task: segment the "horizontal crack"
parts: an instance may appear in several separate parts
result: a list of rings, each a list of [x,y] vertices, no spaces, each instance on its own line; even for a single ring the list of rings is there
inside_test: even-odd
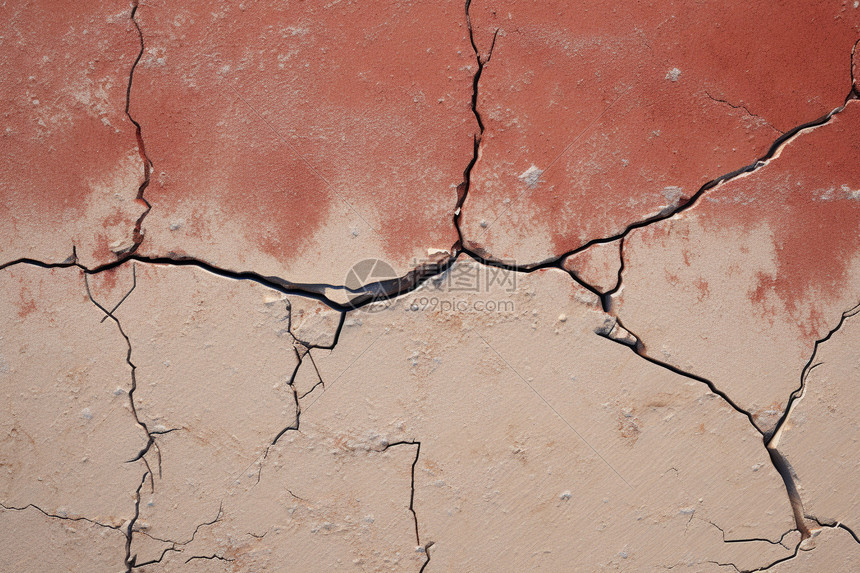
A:
[[[41,513],[45,516],[50,518],[76,522],[81,521],[89,523],[103,528],[110,529],[122,532],[122,527],[103,523],[96,520],[81,516],[75,517],[70,517],[66,515],[53,514],[32,503],[24,506],[13,506],[0,503],[0,508],[11,511],[25,511],[29,509],[33,509]]]

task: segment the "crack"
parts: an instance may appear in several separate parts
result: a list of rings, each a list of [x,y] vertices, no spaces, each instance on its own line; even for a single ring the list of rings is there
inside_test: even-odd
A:
[[[609,297],[581,279],[563,268],[563,260],[594,245],[621,241],[621,264],[618,275],[618,282],[609,294],[613,294],[619,291],[623,285],[624,260],[623,255],[624,239],[633,231],[671,218],[693,207],[710,190],[729,181],[749,174],[767,165],[781,153],[782,149],[803,132],[823,126],[844,109],[849,100],[855,99],[852,92],[843,104],[821,117],[795,127],[779,136],[765,154],[750,164],[711,180],[704,184],[689,198],[674,207],[665,209],[658,213],[630,224],[622,231],[614,235],[590,240],[579,247],[537,263],[511,264],[496,259],[480,249],[476,250],[460,245],[455,251],[448,266],[461,254],[465,254],[481,264],[516,272],[529,273],[549,268],[558,268],[570,275],[578,284],[600,298],[605,312],[610,312],[611,307]],[[458,226],[458,233],[462,234]]]
[[[617,273],[617,278],[615,286],[611,289],[599,295],[601,300],[603,311],[609,313],[611,308],[611,297],[619,291],[622,285],[622,277],[625,267],[624,251],[625,237],[621,237],[619,240],[619,252],[620,264]]]
[[[131,459],[126,463],[131,463],[142,460],[146,467],[151,481],[151,487],[154,491],[154,476],[148,461],[145,456],[154,445],[158,464],[158,476],[161,477],[161,454],[155,439],[147,426],[139,417],[134,399],[134,393],[137,389],[136,366],[131,359],[133,350],[129,336],[125,332],[120,322],[114,314],[93,298],[89,283],[88,274],[84,272],[83,276],[87,295],[90,301],[115,323],[121,335],[125,340],[127,346],[126,361],[131,370],[131,387],[128,393],[129,401],[132,414],[137,424],[145,433],[147,437],[147,444]],[[136,274],[135,276],[133,289],[136,284]]]
[[[325,390],[325,383],[319,370],[311,353],[311,349],[308,349],[305,355],[306,358],[310,360],[310,362],[313,367],[317,377],[318,382],[314,384],[311,388],[298,397],[299,400],[303,399],[314,391],[317,387],[322,386],[323,390]]]
[[[140,507],[141,491],[147,479],[147,475],[152,475],[148,468],[142,478],[140,483],[137,488],[135,497],[134,514],[132,518],[128,523],[127,528],[125,532],[126,538],[124,563],[126,568],[124,572],[131,573],[137,555],[131,555],[131,549],[134,526],[140,514]]]
[[[174,552],[181,553],[180,547],[187,545],[193,542],[197,534],[201,528],[213,525],[221,520],[223,515],[223,502],[219,505],[219,509],[215,518],[209,521],[198,524],[195,528],[191,536],[188,540],[179,542],[166,539],[162,539],[141,531],[137,531],[136,533],[144,535],[154,540],[165,543],[171,543],[170,547],[164,549],[159,557],[142,563],[136,563],[136,554],[132,559],[131,564],[133,568],[137,568],[153,564],[162,562],[167,553]]]
[[[419,573],[423,573],[429,564],[431,560],[430,548],[435,544],[432,541],[427,543],[424,547],[424,551],[426,555],[426,559],[424,563],[419,570]]]
[[[762,433],[755,424],[751,413],[738,406],[726,393],[717,388],[713,382],[703,377],[693,373],[685,371],[672,365],[661,361],[646,354],[646,346],[638,336],[624,326],[619,318],[614,317],[615,324],[610,331],[600,330],[595,333],[602,337],[630,348],[633,352],[646,361],[679,375],[706,385],[711,392],[724,400],[731,408],[745,416],[758,433]],[[631,336],[635,338],[636,343],[632,345],[621,342],[615,338],[610,336],[611,332],[615,330],[615,326],[619,327]]]
[[[810,530],[806,523],[807,517],[804,511],[802,500],[796,484],[796,473],[778,449],[779,440],[781,436],[783,428],[796,404],[802,399],[806,391],[806,382],[809,375],[820,363],[814,364],[820,345],[828,341],[843,325],[847,319],[860,313],[860,303],[842,313],[839,322],[824,337],[815,341],[812,354],[802,369],[800,379],[800,386],[790,395],[786,408],[771,434],[763,434],[765,446],[773,464],[783,479],[797,525],[805,539],[811,536]],[[811,520],[821,525],[816,519]],[[848,530],[855,538],[853,531]]]
[[[303,362],[304,356],[307,356],[309,352],[308,350],[303,354],[294,346],[294,351],[296,355],[297,361],[296,365],[287,384],[290,388],[292,393],[295,406],[295,419],[293,423],[279,431],[270,444],[263,455],[263,460],[266,459],[270,447],[275,445],[284,434],[289,431],[298,431],[300,424],[301,408],[300,397],[294,384],[296,376]],[[258,484],[262,468],[262,464],[258,473]]]
[[[828,341],[835,333],[841,329],[847,319],[860,314],[860,302],[858,304],[842,313],[839,322],[823,337],[815,341],[813,347],[813,351],[809,359],[804,366],[801,372],[799,387],[790,394],[785,410],[775,426],[773,431],[769,437],[768,448],[778,448],[779,439],[783,428],[788,419],[793,408],[804,397],[806,389],[806,382],[809,375],[820,363],[814,363],[819,350],[820,345]]]
[[[803,541],[811,536],[810,530],[805,522],[802,504],[791,472],[784,460],[777,450],[768,446],[768,435],[758,428],[751,413],[737,405],[726,393],[720,390],[708,379],[661,361],[648,355],[646,347],[638,336],[625,328],[616,316],[615,321],[618,326],[635,338],[637,344],[631,345],[610,335],[612,331],[600,330],[596,334],[614,342],[630,347],[633,352],[646,361],[689,379],[705,384],[711,392],[724,400],[731,408],[745,416],[751,425],[762,437],[762,444],[766,450],[773,466],[783,480],[795,521],[796,528],[801,534]]]
[[[850,70],[851,74],[852,94],[849,94],[849,100],[852,96],[855,98],[860,98],[860,86],[858,86],[857,79],[855,76],[855,69],[856,64],[855,61],[855,57],[858,45],[860,45],[860,38],[854,44],[851,51],[851,61],[850,59],[851,66]]]
[[[848,102],[854,99],[860,99],[860,95],[851,90],[843,104],[817,119],[798,125],[780,135],[763,155],[749,164],[711,180],[702,185],[693,195],[674,206],[666,208],[655,214],[631,223],[619,233],[609,236],[591,240],[571,250],[536,263],[515,264],[510,265],[494,259],[482,249],[473,250],[460,246],[459,252],[465,253],[484,264],[522,272],[528,272],[548,268],[562,268],[563,260],[594,245],[607,243],[623,239],[633,231],[673,217],[693,207],[710,190],[733,179],[750,174],[767,165],[774,159],[778,158],[783,148],[803,132],[820,127],[828,123],[834,116],[843,111]],[[599,292],[591,286],[574,277],[579,284],[600,296]],[[621,280],[615,289],[620,288]]]
[[[777,565],[793,559],[798,555],[801,550],[811,550],[812,548],[803,549],[806,538],[802,538],[793,548],[785,547],[793,552],[790,554],[761,567],[753,569],[741,569],[733,563],[723,563],[715,561],[706,561],[722,567],[731,567],[739,573],[753,573],[768,570]],[[860,543],[860,539],[856,536],[852,530],[842,524],[837,522],[833,524],[822,522],[815,518],[810,516],[805,517],[816,523],[822,528],[842,529],[847,532],[854,538],[855,542]],[[787,535],[798,530],[790,530],[782,536],[779,544],[785,546],[781,541]],[[726,540],[724,536],[724,542],[729,543],[738,542],[735,540]],[[721,530],[716,524],[709,521],[707,522]],[[755,539],[752,541],[769,541],[765,540]],[[815,532],[811,536],[813,537],[819,533]],[[669,569],[674,568],[672,565]]]
[[[485,126],[481,115],[478,109],[478,96],[479,84],[484,68],[490,61],[498,35],[499,29],[495,30],[490,47],[486,56],[482,57],[475,41],[470,12],[471,0],[466,0],[465,5],[466,20],[470,43],[475,55],[477,63],[477,69],[473,77],[473,87],[471,101],[471,108],[478,125],[478,133],[473,136],[473,154],[464,171],[463,181],[457,188],[458,198],[453,217],[453,222],[458,235],[458,239],[451,251],[456,254],[463,247],[464,242],[460,224],[462,209],[471,186],[471,177],[473,169],[479,159]]]
[[[140,49],[130,69],[126,95],[125,112],[127,117],[135,127],[136,137],[140,156],[144,163],[144,180],[139,187],[136,199],[144,203],[146,208],[137,220],[134,227],[133,238],[134,244],[128,252],[129,255],[136,251],[144,239],[142,228],[143,221],[153,207],[145,197],[144,193],[150,182],[153,164],[146,154],[141,125],[132,116],[130,112],[132,85],[135,71],[144,53],[144,40],[142,31],[138,22],[135,17],[139,6],[139,0],[133,0],[130,18],[139,36]]]
[[[757,115],[750,111],[746,105],[742,104],[737,105],[730,102],[728,100],[715,97],[705,88],[704,93],[712,101],[724,104],[734,109],[741,109],[749,116],[758,119],[771,128],[782,135],[786,134],[785,132],[777,128],[761,116]]]
[[[775,447],[781,429],[796,398],[803,393],[806,378],[813,367],[811,366],[819,345],[829,339],[841,326],[846,318],[860,312],[860,304],[843,314],[838,326],[815,344],[815,351],[801,373],[801,386],[790,397],[785,411],[771,435],[761,431],[755,423],[751,414],[736,404],[709,380],[648,356],[644,344],[636,334],[624,328],[637,342],[633,345],[612,335],[613,330],[596,332],[600,336],[631,347],[634,352],[645,360],[683,376],[706,384],[713,393],[719,396],[734,409],[746,417],[754,429],[762,435],[763,443],[774,468],[782,478],[796,524],[796,528],[801,534],[801,543],[812,535],[806,521],[802,503],[795,481],[795,476],[788,463]],[[756,171],[778,157],[782,149],[805,130],[816,128],[828,123],[832,117],[841,112],[851,99],[856,99],[856,93],[852,90],[842,105],[817,120],[795,127],[778,138],[764,156],[752,164],[707,183],[685,203],[670,211],[630,225],[621,233],[613,237],[594,240],[563,256],[559,261],[594,244],[621,240],[621,266],[618,272],[618,281],[614,289],[604,296],[569,272],[575,280],[600,298],[604,312],[613,317],[611,295],[617,292],[622,286],[624,266],[624,239],[633,230],[670,218],[691,207],[710,189],[730,180]],[[620,319],[615,317],[616,325],[624,329]],[[544,266],[555,266],[551,263]],[[775,443],[772,436],[777,438]]]
[[[22,506],[11,506],[0,502],[0,508],[10,511],[25,511],[32,508],[49,518],[75,522],[82,521],[104,528],[122,532],[122,527],[103,523],[96,520],[81,516],[76,517],[72,517],[51,513],[32,503]]]
[[[388,444],[379,451],[385,451],[393,447],[408,445],[416,446],[415,457],[411,466],[411,486],[409,510],[412,514],[414,522],[416,545],[426,556],[426,560],[419,571],[424,571],[430,560],[429,549],[435,544],[432,541],[422,545],[420,539],[419,526],[417,514],[414,508],[415,488],[415,470],[420,454],[421,446],[421,442],[416,440],[407,441],[406,439]]]
[[[711,563],[721,567],[731,567],[739,573],[754,573],[768,570],[777,565],[793,559],[797,556],[803,543],[803,539],[796,544],[791,553],[791,554],[780,558],[770,563],[754,569],[742,569],[738,567],[733,563],[723,563],[715,561],[708,561],[706,562]]]
[[[822,528],[841,529],[845,531],[853,538],[856,543],[860,544],[860,537],[849,527],[839,521],[819,518],[809,515],[805,515],[806,519],[814,522]]]
[[[105,314],[105,315],[100,322],[102,323],[115,313],[118,309],[125,301],[131,294],[135,289],[137,285],[136,280],[136,265],[132,265],[133,284],[132,286],[110,311],[110,312]]]
[[[752,538],[730,539],[726,538],[724,529],[715,523],[707,519],[696,517],[694,514],[691,519],[694,518],[709,524],[721,532],[723,543],[737,543],[760,542],[764,542],[773,545],[779,545],[789,550],[792,549],[783,543],[785,537],[799,530],[795,529],[791,529],[783,533],[777,542],[766,538]]]
[[[131,462],[142,460],[147,468],[137,492],[136,513],[128,527],[126,565],[129,572],[137,556],[130,556],[132,529],[139,513],[140,491],[148,476],[154,489],[153,474],[145,455],[154,444],[161,476],[160,452],[152,432],[138,418],[133,396],[136,387],[135,366],[131,360],[132,349],[130,341],[114,313],[131,291],[110,311],[93,299],[86,276],[118,267],[128,261],[173,266],[192,266],[225,278],[252,281],[279,292],[317,299],[342,314],[331,348],[337,345],[347,312],[381,300],[387,300],[407,293],[419,287],[423,282],[448,270],[462,254],[482,264],[518,272],[528,273],[547,268],[562,268],[561,261],[593,245],[621,240],[621,265],[616,286],[604,295],[577,277],[570,275],[578,284],[600,298],[605,312],[611,311],[610,297],[622,287],[624,238],[634,230],[672,217],[695,205],[707,191],[733,179],[756,171],[778,156],[783,148],[802,132],[824,125],[845,108],[845,104],[817,119],[798,126],[782,134],[762,157],[748,165],[705,183],[692,196],[673,207],[629,225],[621,232],[613,236],[595,239],[557,257],[535,264],[519,265],[500,262],[464,247],[463,235],[460,226],[461,211],[470,190],[472,171],[480,155],[484,124],[477,106],[478,86],[484,67],[490,60],[498,34],[497,28],[487,58],[482,58],[475,42],[469,11],[471,0],[466,0],[466,15],[470,39],[478,64],[473,80],[472,109],[479,126],[479,133],[475,135],[473,156],[464,171],[464,180],[458,188],[458,199],[453,221],[459,238],[450,255],[446,253],[418,266],[401,277],[369,284],[357,289],[325,284],[296,283],[276,276],[266,276],[253,271],[236,271],[225,269],[196,258],[174,255],[159,257],[140,256],[136,251],[143,239],[141,225],[152,206],[142,197],[150,179],[152,165],[145,154],[140,126],[129,114],[129,118],[136,127],[140,152],[145,161],[145,179],[137,195],[148,207],[135,226],[135,246],[119,260],[90,269],[78,263],[74,246],[72,258],[61,263],[46,263],[26,257],[0,265],[0,270],[19,264],[28,264],[44,268],[60,268],[77,267],[83,271],[89,299],[99,308],[116,323],[128,346],[127,361],[132,371],[132,386],[129,395],[133,415],[148,437],[148,443]],[[745,416],[759,433],[750,413],[742,409],[708,380],[644,355],[644,343],[630,332],[635,341],[631,349],[646,360],[680,375],[707,385],[712,393],[720,397],[735,410]],[[420,453],[420,441],[402,441],[386,446],[416,445],[416,455],[412,465],[412,483],[409,508],[414,517],[416,541],[427,555],[421,571],[429,564],[432,541],[421,546],[417,515],[414,508],[415,469]],[[293,384],[298,364],[289,381],[297,407],[295,423],[281,431],[267,448],[263,458],[285,432],[298,429],[301,411],[297,391]],[[130,73],[126,109],[128,115],[133,74],[144,52],[143,35],[135,17],[138,5],[135,0],[131,18],[140,36],[141,49]],[[343,304],[332,299],[325,293],[329,290],[355,296]],[[805,538],[809,536],[809,529],[795,513],[798,529]],[[793,481],[781,472],[791,501]],[[852,78],[852,90],[845,102],[858,96],[856,82]],[[768,449],[777,472],[779,456]],[[623,344],[608,332],[600,336]],[[222,559],[217,556],[201,557],[188,559]],[[169,551],[179,551],[173,547],[165,550],[159,560]],[[296,348],[300,364],[303,357]],[[621,322],[616,319],[616,326],[623,328]],[[215,522],[222,516],[220,510]]]
[[[236,560],[232,558],[228,558],[215,554],[208,556],[193,556],[188,558],[185,562],[186,564],[193,560],[219,560],[227,562],[232,562]]]

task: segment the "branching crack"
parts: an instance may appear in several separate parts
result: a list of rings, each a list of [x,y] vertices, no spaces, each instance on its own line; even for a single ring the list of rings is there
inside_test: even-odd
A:
[[[854,531],[843,523],[835,520],[829,520],[809,515],[805,515],[806,518],[822,527],[837,529],[836,528],[846,531],[853,539],[856,543],[860,544],[860,539]]]
[[[765,538],[751,538],[731,539],[727,539],[725,533],[724,529],[712,521],[698,517],[694,515],[693,518],[706,522],[721,532],[723,543],[738,543],[761,542],[767,543],[773,545],[779,545],[787,549],[792,549],[785,545],[784,542],[785,537],[799,530],[795,529],[791,529],[783,533],[779,539],[775,541]]]
[[[150,538],[164,543],[171,543],[170,547],[164,549],[157,559],[152,560],[140,563],[136,563],[136,556],[132,556],[132,567],[141,567],[162,562],[167,553],[174,552],[181,552],[180,547],[188,545],[193,542],[201,528],[213,525],[221,520],[223,516],[223,502],[220,506],[215,518],[209,521],[198,524],[195,528],[190,538],[184,541],[173,541],[156,537],[141,531],[137,531],[136,533],[145,535]]]
[[[486,265],[524,272],[530,272],[547,268],[562,268],[562,260],[597,244],[603,244],[623,239],[633,231],[673,217],[693,207],[710,190],[737,177],[751,173],[767,165],[778,156],[782,149],[803,132],[827,124],[834,116],[843,111],[849,101],[858,97],[852,89],[843,104],[819,118],[797,126],[784,133],[776,139],[766,153],[751,163],[736,170],[713,179],[704,184],[691,197],[682,199],[676,206],[662,210],[656,214],[632,223],[619,233],[606,237],[591,240],[569,251],[540,262],[515,265],[510,265],[464,247],[460,247],[459,251],[467,254],[473,258]],[[595,294],[602,296],[595,288],[574,277],[577,282]],[[615,290],[621,287],[620,278]]]
[[[147,437],[147,442],[137,455],[127,462],[131,463],[142,460],[147,468],[147,472],[150,476],[152,489],[154,489],[154,478],[148,461],[145,456],[153,446],[155,447],[159,478],[161,475],[161,457],[159,448],[152,433],[144,422],[140,420],[134,399],[134,393],[137,387],[136,366],[131,359],[133,350],[129,336],[125,332],[120,322],[116,316],[97,301],[93,297],[89,283],[88,273],[83,273],[84,282],[89,300],[109,318],[114,321],[127,346],[126,361],[131,370],[131,387],[128,393],[131,412],[137,424],[145,433]],[[131,288],[122,299],[124,301],[136,287],[136,271],[133,264],[133,284]]]
[[[297,361],[296,365],[287,384],[291,390],[295,407],[295,419],[293,423],[279,431],[272,441],[271,446],[275,445],[284,434],[288,431],[298,431],[300,424],[301,408],[300,397],[294,383],[297,374],[305,357],[309,352],[306,348],[304,354],[299,351],[294,345],[294,351],[296,355]],[[262,458],[265,459],[268,453],[268,447]],[[259,474],[258,479],[259,482]]]
[[[789,417],[794,406],[802,399],[805,394],[807,378],[814,368],[821,364],[815,362],[820,345],[828,341],[835,333],[841,329],[847,319],[860,314],[860,303],[859,303],[843,313],[838,322],[825,336],[815,342],[813,346],[813,352],[801,372],[799,387],[790,394],[787,405],[782,415],[778,421],[768,441],[768,447],[773,448],[777,447],[783,426]]]

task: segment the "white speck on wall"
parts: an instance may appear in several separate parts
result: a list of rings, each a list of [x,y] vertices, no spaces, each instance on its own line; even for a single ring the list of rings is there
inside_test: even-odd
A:
[[[519,179],[526,183],[529,188],[535,188],[539,182],[540,178],[544,171],[540,169],[533,164],[525,171],[519,175]]]
[[[669,80],[673,82],[677,82],[682,74],[681,70],[677,68],[673,68],[666,73],[665,79]]]

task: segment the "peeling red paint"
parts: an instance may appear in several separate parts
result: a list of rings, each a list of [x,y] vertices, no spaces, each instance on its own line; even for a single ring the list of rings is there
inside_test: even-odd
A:
[[[458,237],[451,221],[475,129],[469,105],[471,53],[461,3],[423,3],[390,9],[383,5],[258,3],[241,7],[226,3],[191,2],[181,6],[155,1],[142,3],[138,15],[147,48],[136,75],[132,98],[132,114],[141,122],[148,153],[154,164],[153,182],[145,195],[155,208],[144,224],[148,241],[142,247],[147,253],[190,252],[201,258],[216,258],[199,239],[214,234],[219,242],[234,243],[240,253],[224,263],[235,265],[256,249],[280,261],[281,270],[293,261],[321,256],[336,264],[338,246],[324,243],[319,235],[337,224],[343,237],[378,242],[393,262],[403,264],[430,248],[450,249]],[[224,226],[225,220],[235,224],[242,232]]]
[[[73,241],[89,246],[91,239],[87,225],[97,228],[102,206],[116,205],[117,223],[128,227],[117,233],[130,236],[138,214],[122,207],[123,201],[132,201],[143,178],[143,164],[137,160],[138,151],[134,127],[125,114],[126,92],[130,70],[139,50],[139,38],[129,18],[131,7],[127,2],[78,2],[60,7],[47,1],[9,3],[0,8],[0,78],[0,93],[5,104],[0,144],[4,160],[0,166],[0,219],[4,222],[0,250],[7,259],[29,256],[65,259]],[[83,246],[78,253],[86,262],[101,263],[116,259],[108,250],[93,254]],[[37,232],[49,239],[36,247],[25,236]]]
[[[480,80],[478,106],[486,127],[481,158],[474,168],[472,188],[464,207],[463,228],[468,245],[499,259],[516,258],[522,264],[537,263],[558,256],[596,238],[613,236],[629,225],[688,199],[707,181],[745,166],[764,154],[781,132],[820,117],[842,103],[850,88],[849,52],[860,33],[860,11],[825,1],[785,4],[757,1],[740,10],[718,3],[665,2],[659,11],[647,3],[606,1],[576,6],[560,2],[500,2],[478,0],[472,4],[473,22],[481,50],[488,50],[493,32],[499,30],[492,58]],[[533,166],[541,174],[531,183],[526,176]]]
[[[860,156],[860,142],[857,137],[860,127],[860,105],[853,101],[823,128],[817,128],[796,137],[771,164],[748,176],[730,182],[708,193],[693,210],[710,229],[733,229],[745,233],[764,224],[772,234],[775,248],[776,272],[772,274],[760,272],[758,283],[749,293],[750,300],[761,308],[765,305],[769,293],[776,294],[790,313],[812,336],[824,329],[830,317],[822,317],[817,300],[844,296],[850,267],[860,256],[860,172],[857,161]]]

